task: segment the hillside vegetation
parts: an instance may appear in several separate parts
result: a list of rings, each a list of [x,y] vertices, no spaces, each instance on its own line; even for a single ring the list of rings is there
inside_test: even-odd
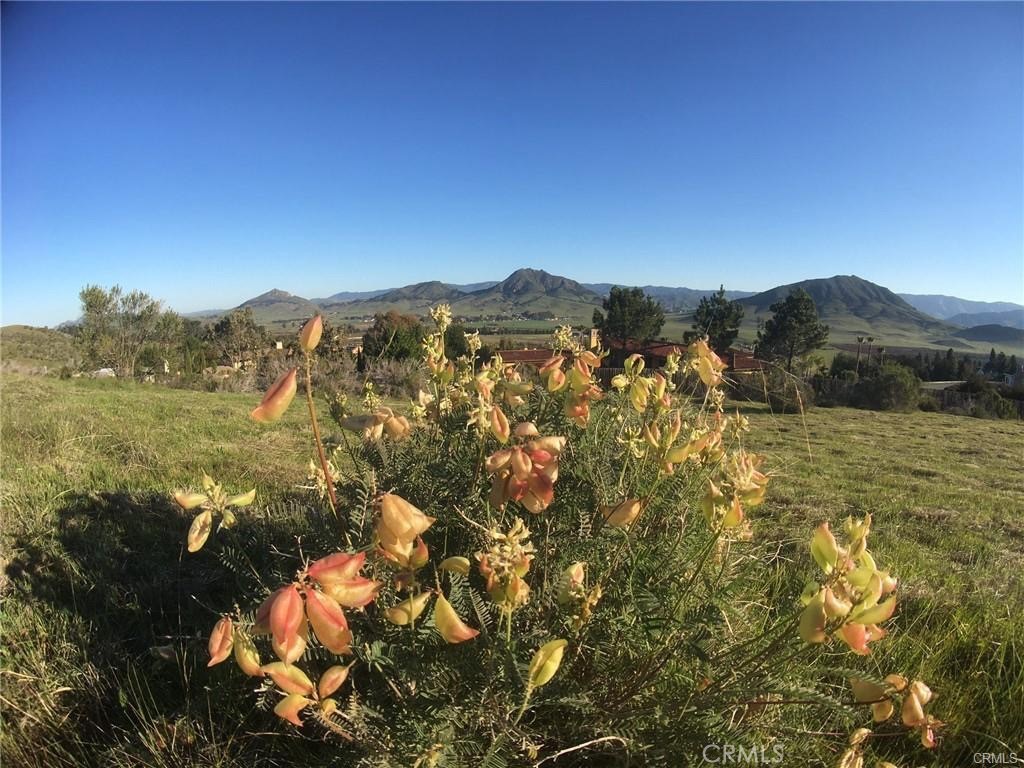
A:
[[[64,366],[73,366],[77,358],[71,335],[56,330],[20,325],[8,325],[0,329],[0,359],[5,370],[37,370],[45,367],[49,370],[57,370]]]

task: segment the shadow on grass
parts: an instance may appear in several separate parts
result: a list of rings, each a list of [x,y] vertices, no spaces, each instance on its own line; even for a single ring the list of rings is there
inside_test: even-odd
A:
[[[159,493],[78,493],[67,497],[53,517],[54,529],[27,535],[15,542],[6,566],[3,667],[7,672],[3,697],[5,765],[278,765],[284,750],[305,752],[301,738],[252,739],[253,731],[277,731],[276,718],[257,708],[252,692],[256,686],[230,664],[207,669],[207,636],[220,611],[251,607],[270,583],[294,573],[295,561],[276,552],[301,531],[306,540],[329,536],[322,517],[310,509],[306,499],[293,498],[247,515],[236,528],[212,536],[203,551],[190,555],[183,544],[191,517]]]

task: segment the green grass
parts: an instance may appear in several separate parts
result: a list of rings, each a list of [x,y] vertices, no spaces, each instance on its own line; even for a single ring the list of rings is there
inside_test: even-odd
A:
[[[205,670],[205,636],[216,606],[230,605],[232,579],[212,553],[188,556],[182,547],[191,516],[168,501],[175,488],[196,487],[204,469],[234,491],[258,487],[259,503],[228,536],[240,540],[274,529],[286,537],[303,529],[293,509],[312,448],[303,409],[297,401],[280,427],[266,428],[246,418],[260,396],[174,390],[114,381],[61,380],[7,376],[2,379],[3,515],[2,697],[4,725],[0,743],[5,765],[229,765],[245,757],[250,765],[274,758],[274,749],[262,750],[245,733],[266,725],[247,722],[252,710],[251,694],[231,680],[222,691],[209,689],[218,678]]]
[[[757,536],[777,541],[783,554],[807,565],[806,545],[811,528],[824,519],[836,527],[848,515],[874,517],[872,549],[882,567],[890,567],[901,582],[901,603],[890,637],[880,642],[869,664],[883,675],[897,671],[926,680],[938,694],[933,711],[949,724],[939,765],[969,765],[974,752],[1020,753],[1024,731],[1024,537],[1024,479],[1020,470],[1024,456],[1024,425],[1018,422],[986,421],[935,413],[883,413],[842,408],[813,410],[805,415],[772,416],[764,406],[747,406],[752,425],[751,448],[766,453],[774,476],[767,503],[758,512]]]
[[[196,483],[204,468],[232,490],[258,489],[259,501],[226,537],[240,546],[286,544],[296,535],[314,536],[322,522],[299,489],[312,448],[301,402],[296,403],[280,425],[267,429],[245,418],[259,396],[170,390],[120,382],[3,377],[2,386],[3,622],[1,747],[6,765],[245,765],[332,764],[334,748],[283,730],[253,704],[252,685],[238,675],[205,669],[205,638],[218,610],[229,604],[245,574],[229,572],[212,547],[192,557],[182,551],[190,517],[168,502],[169,491]],[[926,680],[938,694],[932,712],[950,724],[937,757],[921,752],[911,765],[968,765],[973,751],[1024,753],[1024,672],[1022,668],[1024,532],[1024,480],[1020,477],[1024,425],[933,414],[884,414],[846,409],[820,409],[801,415],[774,416],[761,406],[744,406],[753,424],[749,447],[765,454],[774,477],[767,503],[754,512],[755,535],[786,561],[796,584],[814,574],[805,543],[818,521],[873,512],[872,550],[901,580],[901,607],[892,632],[866,664],[882,674],[897,671]],[[807,731],[812,725],[795,719],[784,727]]]

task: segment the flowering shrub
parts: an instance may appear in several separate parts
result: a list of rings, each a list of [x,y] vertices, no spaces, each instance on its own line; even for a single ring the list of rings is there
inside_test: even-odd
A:
[[[877,566],[866,545],[872,518],[846,521],[846,546],[840,546],[826,522],[813,532],[801,559],[823,573],[800,597],[763,588],[764,600],[752,602],[739,596],[772,580],[773,566],[760,560],[751,520],[771,484],[762,458],[746,448],[747,419],[724,409],[724,364],[703,340],[669,357],[664,370],[646,372],[643,359],[633,355],[606,392],[595,381],[602,353],[579,348],[563,328],[556,336],[556,355],[531,373],[495,357],[482,366],[473,362],[480,338],[467,336],[468,355],[449,360],[444,341],[452,313],[443,305],[432,312],[435,329],[423,342],[424,387],[403,414],[366,387],[360,409],[340,395],[329,402],[344,437],[332,451],[325,448],[316,419],[311,376],[321,325],[316,317],[299,334],[314,445],[309,488],[333,520],[331,539],[315,536],[316,552],[300,539],[295,559],[267,578],[262,595],[239,595],[250,606],[223,613],[209,637],[210,666],[232,658],[258,686],[261,700],[300,734],[334,740],[367,765],[517,765],[538,763],[667,764],[710,743],[777,743],[783,736],[777,711],[798,706],[845,728],[835,745],[840,766],[860,766],[875,737],[907,734],[926,747],[935,746],[941,723],[923,710],[933,697],[925,684],[848,667],[881,641],[897,605],[895,578]],[[183,508],[201,508],[201,533],[189,533],[190,551],[207,541],[215,513],[228,525],[230,508],[253,502],[253,494],[230,498],[206,477],[203,495],[182,491],[174,497]],[[280,418],[297,394],[300,370],[291,368],[273,384],[251,417],[270,424]],[[865,720],[864,703],[884,734],[854,727]],[[902,725],[891,729],[898,699]]]

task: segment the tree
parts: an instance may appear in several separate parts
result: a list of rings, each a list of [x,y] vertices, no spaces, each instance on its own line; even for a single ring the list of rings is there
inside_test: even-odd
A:
[[[773,314],[758,332],[756,355],[764,359],[778,359],[786,361],[786,370],[791,372],[794,358],[821,347],[827,342],[829,329],[827,325],[820,323],[814,301],[805,290],[798,288],[791,291],[785,299],[771,305],[770,310]]]
[[[460,323],[455,322],[446,329],[444,339],[446,357],[453,359],[469,354],[469,347],[466,337],[466,327]]]
[[[149,369],[155,373],[164,373],[164,363],[170,368],[171,360],[176,359],[178,350],[183,346],[183,318],[173,311],[165,310],[160,315],[157,320],[153,339],[144,346],[139,355],[137,361],[145,369]]]
[[[181,343],[181,351],[182,371],[185,377],[190,378],[200,373],[207,365],[207,332],[201,320],[185,319],[182,326]]]
[[[93,365],[104,365],[114,367],[120,376],[133,376],[138,358],[143,348],[148,344],[160,341],[168,326],[173,326],[174,313],[164,312],[162,303],[143,292],[136,290],[126,293],[118,284],[109,289],[89,284],[79,294],[83,314],[76,340],[86,361]]]
[[[1000,351],[996,359],[995,374],[1002,375],[1008,372],[1008,360],[1005,352]]]
[[[711,348],[719,354],[725,353],[736,339],[741,321],[744,315],[744,308],[739,302],[727,300],[725,296],[724,286],[720,286],[719,291],[711,296],[702,297],[694,316],[693,327],[699,333],[708,337]]]
[[[402,360],[417,357],[420,353],[420,346],[426,332],[417,316],[401,314],[394,310],[384,313],[375,314],[373,326],[363,335],[363,355],[368,359],[387,359]]]
[[[236,309],[220,318],[216,324],[210,328],[208,339],[210,344],[219,360],[228,364],[240,363],[256,356],[258,352],[270,344],[270,336],[266,329],[255,322],[253,310],[248,307],[244,309]]]
[[[593,320],[594,326],[598,328],[606,341],[616,340],[623,343],[630,339],[643,343],[654,339],[660,332],[665,320],[663,309],[658,301],[648,296],[639,288],[628,288],[612,287],[608,298],[603,301],[604,314],[600,310],[594,309]]]

